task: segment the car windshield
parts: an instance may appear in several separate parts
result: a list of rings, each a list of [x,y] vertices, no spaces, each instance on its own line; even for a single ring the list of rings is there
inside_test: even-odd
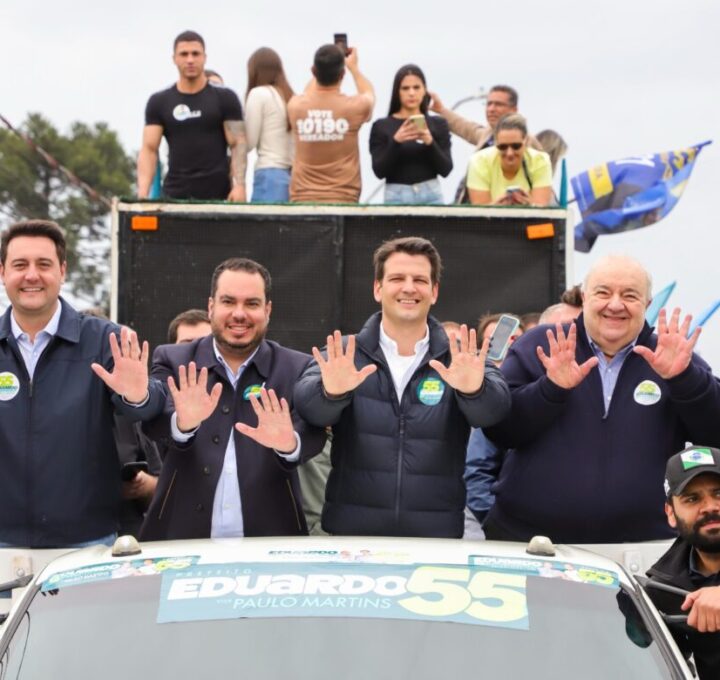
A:
[[[152,678],[174,680],[187,677],[268,679],[406,678],[410,680],[450,678],[637,678],[672,678],[657,643],[651,640],[630,596],[614,581],[610,586],[530,575],[516,575],[454,567],[405,567],[411,577],[377,577],[378,570],[394,568],[372,564],[373,571],[343,568],[343,576],[325,576],[312,598],[289,595],[290,573],[295,568],[307,593],[308,576],[318,565],[273,565],[265,582],[255,574],[243,580],[249,566],[236,565],[239,576],[210,578],[203,586],[200,579],[180,578],[182,573],[99,580],[37,591],[0,660],[3,680]],[[373,597],[356,595],[366,582],[375,588]],[[242,583],[243,597],[226,589]],[[404,583],[401,598],[391,591]]]

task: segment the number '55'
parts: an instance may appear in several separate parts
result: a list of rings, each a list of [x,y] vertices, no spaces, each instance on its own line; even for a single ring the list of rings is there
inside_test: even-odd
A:
[[[522,619],[527,616],[527,605],[525,589],[526,577],[522,575],[485,571],[477,571],[471,576],[471,570],[466,568],[423,566],[416,569],[407,581],[406,587],[407,591],[416,595],[398,600],[399,604],[413,613],[424,616],[452,616],[463,612],[476,619],[495,622],[508,622]],[[421,597],[432,594],[432,598]]]

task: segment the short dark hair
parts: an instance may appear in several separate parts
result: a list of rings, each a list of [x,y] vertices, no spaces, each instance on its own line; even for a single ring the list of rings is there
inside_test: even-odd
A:
[[[175,38],[173,46],[173,51],[177,50],[177,45],[181,42],[199,42],[202,46],[204,51],[205,47],[205,43],[203,38],[196,31],[187,30],[182,32]]]
[[[172,319],[168,327],[167,339],[169,344],[175,344],[177,340],[178,328],[182,325],[196,326],[202,323],[210,323],[207,312],[201,309],[190,309],[182,312]]]
[[[220,276],[224,271],[243,271],[252,274],[258,274],[263,278],[264,284],[264,290],[266,302],[270,300],[270,296],[272,285],[271,276],[267,269],[262,265],[248,258],[235,257],[227,259],[218,265],[215,269],[212,276],[210,297],[214,299],[217,289],[217,283]]]
[[[6,261],[9,243],[15,238],[20,236],[41,237],[48,238],[54,242],[59,262],[61,265],[66,262],[66,243],[64,231],[57,223],[49,220],[44,220],[37,219],[22,221],[12,224],[8,229],[3,232],[0,244],[0,261],[4,266]]]
[[[498,84],[491,87],[488,93],[497,92],[502,92],[508,95],[509,103],[511,107],[518,107],[519,98],[518,94],[516,90],[510,86],[502,84]]]
[[[563,292],[560,298],[560,302],[571,306],[580,308],[583,307],[582,290],[579,284]]]
[[[431,265],[431,282],[434,286],[440,281],[442,270],[442,263],[439,253],[431,241],[421,237],[402,237],[385,242],[376,249],[373,258],[373,262],[376,281],[382,281],[384,274],[384,264],[392,254],[400,252],[412,255],[421,255],[427,257]]]
[[[314,56],[314,74],[318,83],[322,86],[329,86],[337,84],[341,80],[345,66],[345,56],[341,48],[333,44],[327,44],[320,47],[316,52]]]
[[[406,76],[416,76],[421,80],[423,87],[427,88],[425,76],[422,70],[416,64],[407,64],[399,68],[395,75],[393,84],[389,109],[389,116],[401,110],[401,103],[399,91],[403,80]],[[430,96],[426,91],[425,95],[422,100],[420,106],[420,112],[427,115],[430,100]]]

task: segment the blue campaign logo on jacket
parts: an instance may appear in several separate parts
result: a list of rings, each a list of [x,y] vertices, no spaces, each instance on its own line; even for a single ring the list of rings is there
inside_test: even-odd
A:
[[[598,236],[632,230],[653,224],[667,215],[678,202],[689,178],[700,150],[712,142],[709,140],[688,148],[641,157],[632,157],[599,165],[572,178],[571,183],[583,220],[575,227],[575,249],[582,252],[589,252]]]

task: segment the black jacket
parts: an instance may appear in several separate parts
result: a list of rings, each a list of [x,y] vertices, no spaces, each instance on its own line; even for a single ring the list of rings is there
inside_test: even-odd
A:
[[[448,340],[442,327],[433,319],[429,318],[430,336],[429,351],[412,377],[399,404],[391,375],[379,344],[380,314],[371,317],[356,337],[355,365],[358,369],[374,362],[378,367],[358,388],[341,400],[331,400],[324,395],[319,367],[315,361],[305,370],[295,389],[295,407],[306,420],[318,426],[333,425],[332,468],[328,482],[322,522],[323,529],[332,534],[461,537],[463,533],[465,496],[463,477],[467,442],[471,426],[480,427],[495,423],[507,413],[510,403],[509,391],[499,371],[488,361],[483,386],[477,394],[465,397],[443,383],[428,363],[433,357],[449,366],[450,358]],[[427,395],[422,402],[419,393],[422,386],[440,387],[442,394],[437,403],[429,405]]]
[[[258,421],[246,392],[250,386],[262,385],[291,402],[293,386],[310,359],[308,355],[283,347],[272,341],[263,341],[251,363],[247,366],[234,390],[214,353],[212,336],[207,336],[191,343],[159,346],[154,353],[152,375],[163,381],[172,374],[177,384],[179,366],[195,362],[198,368],[208,367],[208,391],[219,382],[223,385],[221,400],[211,416],[201,424],[195,436],[185,444],[175,443],[169,436],[169,421],[174,408],[169,396],[164,417],[150,424],[149,433],[155,436],[162,432],[167,449],[159,482],[141,532],[142,540],[153,540],[210,537],[214,496],[222,468],[229,437],[235,437],[238,476],[245,536],[298,535],[307,534],[295,463],[287,463],[273,451],[236,431],[233,424],[243,422],[255,426]],[[321,450],[325,440],[325,430],[308,426],[293,413],[295,431],[300,435],[302,460],[307,459]]]
[[[700,680],[717,680],[720,676],[720,633],[701,633],[689,627],[670,627],[679,647],[686,653],[693,652]],[[646,574],[655,580],[675,586],[691,592],[700,588],[690,579],[689,562],[691,546],[679,537],[670,548]],[[647,592],[659,610],[671,614],[688,614],[679,608],[684,600],[682,596],[664,592],[653,588],[648,588]]]

